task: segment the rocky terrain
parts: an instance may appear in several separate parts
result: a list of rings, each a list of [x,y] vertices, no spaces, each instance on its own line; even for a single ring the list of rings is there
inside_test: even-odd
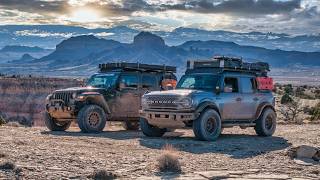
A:
[[[238,128],[225,129],[222,136],[215,142],[206,142],[196,141],[191,130],[179,130],[167,134],[162,138],[147,138],[137,131],[125,131],[118,125],[109,126],[100,134],[86,134],[80,133],[78,128],[74,128],[67,132],[50,132],[43,128],[4,127],[0,127],[0,164],[11,162],[5,167],[0,165],[0,179],[10,179],[14,178],[29,179],[86,179],[92,177],[93,172],[97,170],[104,170],[121,179],[170,179],[174,178],[187,179],[212,179],[233,178],[260,179],[266,178],[273,179],[289,179],[293,178],[308,179],[319,179],[320,173],[320,162],[315,162],[310,164],[298,163],[287,155],[291,148],[302,144],[320,147],[320,125],[279,125],[275,135],[271,137],[258,137],[254,134],[254,130],[249,128],[245,130]],[[178,156],[182,166],[182,174],[160,173],[156,166],[157,160],[161,153],[161,148],[166,144],[172,144],[178,151]]]

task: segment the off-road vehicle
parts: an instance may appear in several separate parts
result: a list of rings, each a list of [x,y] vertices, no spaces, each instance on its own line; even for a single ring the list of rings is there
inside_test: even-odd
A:
[[[162,90],[168,86],[174,86],[177,77],[173,74],[177,71],[175,67],[159,65],[151,65],[135,63],[109,63],[99,65],[100,71],[89,78],[85,87],[79,87],[57,90],[51,94],[46,99],[46,104],[45,123],[48,129],[55,131],[63,131],[69,128],[72,121],[76,121],[83,132],[99,132],[103,130],[107,121],[122,121],[125,129],[132,130],[139,128],[139,111],[141,104],[141,97],[145,92],[155,90]]]
[[[187,127],[192,127],[196,138],[200,140],[214,140],[218,138],[223,128],[238,126],[244,128],[249,127],[253,127],[259,136],[270,136],[275,132],[276,126],[276,113],[274,108],[275,100],[272,93],[273,85],[272,78],[267,77],[267,72],[270,71],[267,63],[260,62],[256,63],[245,63],[240,58],[222,57],[216,57],[212,60],[198,61],[188,61],[187,70],[178,83],[175,90],[165,91],[158,91],[145,94],[142,99],[142,105],[140,125],[143,133],[147,136],[156,137],[160,137],[169,129],[173,129]]]

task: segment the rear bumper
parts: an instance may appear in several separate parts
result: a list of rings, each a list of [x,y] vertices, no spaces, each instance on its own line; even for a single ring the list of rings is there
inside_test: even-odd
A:
[[[184,122],[190,121],[196,119],[198,116],[198,114],[193,112],[162,112],[150,111],[146,111],[140,110],[140,116],[148,121],[149,124],[162,128],[181,128],[185,127],[186,124]]]

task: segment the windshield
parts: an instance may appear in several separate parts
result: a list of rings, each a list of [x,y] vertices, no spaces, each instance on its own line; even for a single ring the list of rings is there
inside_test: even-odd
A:
[[[219,77],[214,75],[208,74],[192,74],[188,75],[184,75],[180,80],[177,86],[177,89],[192,89],[209,90],[214,90],[217,84]]]
[[[116,82],[118,75],[114,73],[109,73],[105,74],[97,74],[92,76],[88,81],[87,86],[97,87],[104,88],[108,88],[114,85]]]

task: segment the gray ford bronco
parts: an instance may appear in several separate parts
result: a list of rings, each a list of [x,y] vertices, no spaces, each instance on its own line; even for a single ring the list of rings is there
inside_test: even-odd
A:
[[[162,82],[170,80],[175,81],[177,77],[173,74],[177,71],[175,67],[159,65],[153,65],[134,63],[109,63],[99,65],[100,71],[89,78],[85,87],[79,87],[57,90],[51,94],[46,99],[46,104],[45,123],[48,129],[54,131],[63,131],[69,128],[72,121],[75,121],[83,132],[99,132],[103,130],[107,121],[121,121],[125,129],[131,130],[135,130],[139,128],[139,112],[141,104],[141,96],[148,91],[162,90],[167,87]]]
[[[157,91],[145,94],[142,98],[142,106],[140,122],[141,129],[144,135],[152,137],[160,137],[169,130],[187,127],[192,127],[196,138],[200,140],[205,140],[209,141],[216,140],[224,128],[239,126],[242,128],[253,127],[259,136],[271,136],[275,132],[276,126],[275,98],[272,94],[273,85],[272,78],[267,77],[267,71],[269,71],[269,64],[260,62],[256,63],[245,63],[241,59],[226,57],[216,57],[212,60],[202,61],[188,61],[187,70],[178,83],[175,90],[163,91]]]

